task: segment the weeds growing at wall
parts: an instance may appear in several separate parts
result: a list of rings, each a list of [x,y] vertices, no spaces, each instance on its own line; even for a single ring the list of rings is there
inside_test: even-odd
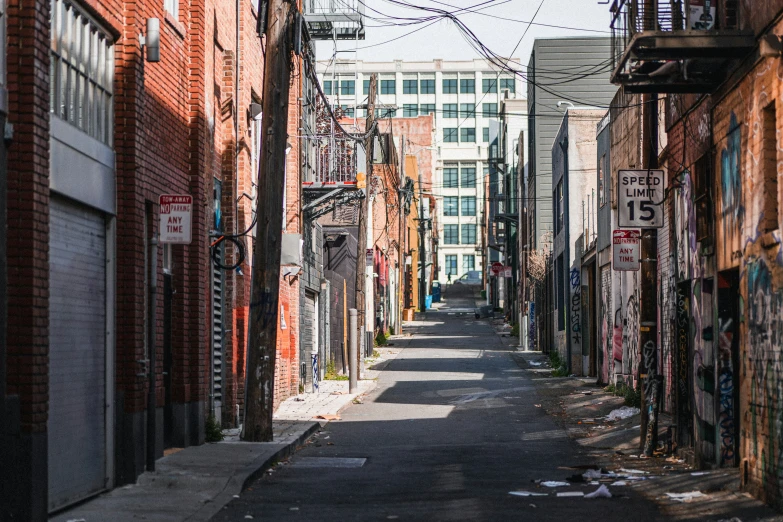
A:
[[[619,397],[624,397],[624,405],[640,408],[641,404],[641,391],[638,387],[635,389],[622,383],[616,385],[610,384],[604,388],[604,391]]]
[[[325,377],[324,375],[325,380],[330,380],[345,381],[349,380],[349,375],[341,375],[336,372],[334,360],[330,360],[326,366],[325,373]]]
[[[514,323],[512,326],[510,333],[511,337],[518,337],[520,328],[518,323]]]
[[[567,366],[561,358],[556,350],[554,350],[549,353],[549,359],[550,365],[553,369],[552,376],[555,377],[563,377],[568,375],[568,371]]]
[[[223,440],[223,435],[221,427],[214,416],[215,415],[211,415],[206,419],[205,426],[205,438],[206,442],[218,442]]]

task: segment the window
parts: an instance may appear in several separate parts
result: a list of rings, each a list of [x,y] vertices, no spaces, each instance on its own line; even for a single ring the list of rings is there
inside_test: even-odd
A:
[[[450,103],[448,104],[443,104],[443,118],[450,118],[448,119],[458,118],[457,104]]]
[[[416,104],[404,104],[403,107],[403,117],[416,117],[418,114],[418,108]]]
[[[713,211],[710,185],[713,178],[711,174],[711,154],[707,153],[697,160],[694,166],[694,203],[696,219],[696,240],[705,242],[705,246],[712,241],[712,235]],[[770,230],[777,228],[777,187],[771,198],[765,197],[765,204],[763,220],[763,225],[767,217],[767,210],[766,205],[771,199],[774,203],[774,217],[767,226],[774,226]],[[772,151],[776,154],[774,142],[775,130],[774,125],[771,130],[773,138]],[[777,184],[776,165],[775,168],[775,175],[772,182]],[[765,179],[765,191],[770,188]],[[762,148],[762,153],[766,152],[766,147]],[[762,134],[768,129],[762,128]]]
[[[497,81],[494,77],[490,79],[482,79],[482,93],[497,93]]]
[[[498,103],[483,103],[482,108],[483,118],[493,118],[497,117],[498,111]]]
[[[762,161],[763,183],[763,206],[762,227],[765,233],[779,228],[778,185],[778,176],[777,172],[778,162],[776,127],[776,107],[774,101],[762,110]],[[729,156],[728,169],[733,170],[738,174],[740,162],[739,160],[740,150],[731,146],[732,142],[740,143],[738,125],[735,129],[731,129],[728,137],[729,145],[727,149],[727,155]],[[726,212],[731,209],[722,209]],[[723,200],[727,200],[725,194]]]
[[[482,139],[484,143],[488,143],[489,141],[489,127],[484,127],[482,130]]]
[[[456,196],[446,196],[443,198],[444,212],[444,216],[459,216],[458,208],[459,198]]]
[[[471,127],[472,128],[460,128],[461,133],[460,140],[462,142],[471,142],[476,143],[476,129]]]
[[[169,13],[177,20],[179,19],[179,0],[164,0],[164,9]]]
[[[444,244],[449,245],[454,245],[459,244],[459,225],[455,224],[444,224]]]
[[[417,80],[413,79],[412,80],[404,79],[403,82],[403,94],[417,94],[418,90],[417,88],[418,84]]]
[[[457,276],[457,255],[445,255],[445,264],[446,276]]]
[[[558,233],[562,231],[564,224],[564,211],[563,204],[564,206],[563,195],[563,181],[561,180],[557,184],[554,196],[555,200],[556,218],[557,219],[556,226],[556,232]]]
[[[461,188],[474,188],[476,184],[476,167],[461,167]]]
[[[463,273],[467,273],[467,272],[475,270],[475,255],[463,255],[463,260],[462,269]]]
[[[465,118],[475,118],[475,105],[471,103],[464,103],[460,105],[460,117]]]
[[[507,90],[511,93],[515,93],[515,78],[500,78],[500,91]]]
[[[476,216],[476,196],[467,196],[461,198],[461,216]]]
[[[606,197],[604,183],[604,167],[606,164],[606,153],[598,161],[598,205],[602,207],[606,204]]]
[[[443,128],[443,141],[446,143],[458,143],[458,137],[457,128]]]
[[[341,80],[340,83],[340,95],[355,95],[355,80]]]
[[[457,85],[458,87],[457,79],[443,79],[442,82],[443,90],[443,94],[457,94]]]
[[[565,328],[565,316],[566,312],[565,307],[565,282],[563,264],[563,255],[561,254],[557,259],[555,266],[556,273],[555,276],[557,297],[556,295],[557,308],[558,312],[557,315],[558,331],[563,331]]]
[[[353,106],[345,105],[341,105],[340,107],[346,117],[354,117],[354,108]]]
[[[384,95],[396,94],[396,80],[390,80],[381,80],[381,94]]]
[[[423,115],[434,114],[435,112],[435,104],[421,104],[420,107],[420,114]]]
[[[475,79],[460,79],[460,93],[467,94],[471,93],[475,93]]]
[[[363,95],[367,95],[369,94],[370,80],[363,80]]]
[[[461,244],[476,244],[476,224],[461,224]]]
[[[458,169],[455,167],[445,167],[443,170],[443,184],[444,188],[458,188]]]
[[[396,117],[397,109],[388,108],[384,107],[385,108],[375,108],[375,114],[376,118],[383,118]]]
[[[97,25],[74,4],[60,0],[54,0],[52,4],[51,25],[50,80],[51,84],[50,109],[52,114],[85,132],[90,136],[107,145],[112,147],[113,127],[113,93],[114,54],[112,37]]]
[[[323,84],[323,90],[324,94],[329,95],[333,94],[332,93],[332,81],[324,81]]]
[[[420,94],[435,94],[435,79],[421,79],[420,82]]]

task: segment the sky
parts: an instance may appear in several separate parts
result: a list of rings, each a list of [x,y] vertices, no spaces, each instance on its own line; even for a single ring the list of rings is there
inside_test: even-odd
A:
[[[501,0],[400,0],[406,3],[455,11],[473,6],[480,12],[458,14],[461,21],[470,28],[485,45],[500,56],[509,56],[528,27],[528,23],[541,6],[530,27],[513,55],[527,65],[534,38],[574,36],[609,36],[610,13],[608,4],[600,4],[595,0],[542,0]],[[384,15],[396,17],[425,17],[430,13],[397,5],[391,0],[345,0],[353,5],[366,4],[365,41],[337,42],[337,58],[369,61],[414,60],[460,60],[478,58],[478,54],[470,47],[451,20],[441,19],[427,26],[430,22],[404,26],[383,26],[387,21],[380,22],[371,18],[384,19]],[[316,48],[318,60],[328,60],[335,55],[335,44],[330,41],[318,41]],[[544,24],[572,28],[568,29],[534,24]]]

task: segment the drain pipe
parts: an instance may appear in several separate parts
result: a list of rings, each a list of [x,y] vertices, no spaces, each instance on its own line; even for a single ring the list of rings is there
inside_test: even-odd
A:
[[[150,255],[149,308],[148,341],[149,351],[148,355],[149,365],[149,375],[147,417],[147,471],[155,471],[156,445],[156,328],[157,271],[158,238],[154,233],[150,243]]]

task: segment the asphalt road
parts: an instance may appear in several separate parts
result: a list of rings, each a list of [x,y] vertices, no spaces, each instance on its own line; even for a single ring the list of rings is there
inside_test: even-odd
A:
[[[214,521],[267,520],[347,521],[352,520],[415,520],[438,521],[559,520],[641,521],[662,519],[655,505],[623,487],[611,488],[614,498],[556,497],[558,491],[592,492],[597,487],[586,485],[553,488],[539,487],[532,481],[540,479],[561,481],[577,472],[559,467],[587,465],[592,462],[542,408],[537,408],[534,384],[514,362],[486,320],[475,320],[470,292],[447,295],[448,308],[427,314],[426,319],[405,331],[412,336],[394,345],[402,350],[382,372],[377,388],[364,399],[364,403],[352,405],[342,413],[342,420],[330,422],[315,439],[290,460],[256,482],[215,517]],[[509,491],[547,492],[547,497],[515,497]]]

